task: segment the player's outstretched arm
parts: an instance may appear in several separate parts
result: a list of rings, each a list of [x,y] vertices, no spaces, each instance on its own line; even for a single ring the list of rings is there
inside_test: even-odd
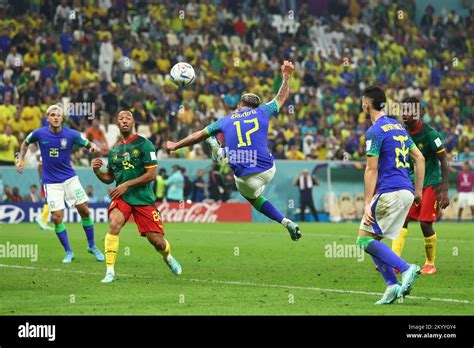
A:
[[[283,65],[281,67],[281,71],[283,79],[279,90],[277,94],[274,99],[277,101],[279,108],[280,108],[284,105],[288,98],[290,93],[290,83],[289,83],[291,75],[294,70],[294,64],[288,61],[284,61]]]
[[[377,181],[378,177],[378,157],[374,156],[367,156],[366,164],[366,168],[364,176],[364,220],[367,225],[371,225],[374,221],[371,210],[371,200],[374,195]]]
[[[19,154],[19,157],[17,162],[16,165],[16,169],[19,174],[22,174],[23,172],[24,162],[24,158],[26,154],[29,144],[26,139],[21,143]]]
[[[419,149],[415,146],[413,146],[409,153],[414,162],[415,182],[414,184],[415,188],[415,193],[414,204],[419,205],[422,199],[422,192],[424,180],[425,170],[425,161],[424,157]]]
[[[107,172],[103,172],[99,169],[103,166],[103,162],[101,158],[96,158],[92,160],[92,167],[95,174],[98,178],[101,181],[106,184],[110,184],[114,182],[115,178],[112,170],[108,168]]]
[[[441,193],[440,202],[440,207],[441,209],[445,209],[450,204],[449,199],[448,193],[449,175],[450,168],[449,167],[448,157],[445,150],[443,149],[444,150],[438,152],[437,154],[437,158],[439,159],[441,165],[442,181]]]
[[[190,146],[201,142],[206,139],[210,136],[206,131],[204,128],[203,130],[196,132],[177,142],[166,141],[164,147],[166,151],[175,151],[181,148]]]

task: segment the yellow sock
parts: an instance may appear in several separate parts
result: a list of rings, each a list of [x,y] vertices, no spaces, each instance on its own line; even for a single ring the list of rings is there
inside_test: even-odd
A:
[[[171,247],[170,248],[170,243],[165,239],[164,238],[166,245],[166,246],[164,250],[159,250],[159,252],[163,257],[164,260],[165,258],[165,261],[170,253]]]
[[[402,228],[399,235],[396,239],[392,241],[392,251],[399,256],[402,254],[406,238],[407,238],[408,230],[407,228]]]
[[[426,236],[424,239],[424,243],[426,255],[426,261],[425,263],[429,265],[434,265],[436,253],[436,247],[437,235],[435,234],[427,238]]]
[[[109,233],[107,233],[105,237],[105,256],[107,268],[109,270],[113,270],[116,260],[119,244],[119,236],[117,235],[113,235]]]
[[[42,222],[46,225],[48,224],[49,216],[49,208],[48,204],[44,204],[43,209],[41,216]]]

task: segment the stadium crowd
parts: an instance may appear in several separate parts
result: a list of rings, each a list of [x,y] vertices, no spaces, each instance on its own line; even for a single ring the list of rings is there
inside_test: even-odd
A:
[[[364,155],[364,133],[368,125],[359,103],[360,90],[372,83],[384,87],[391,102],[401,101],[404,96],[418,96],[422,101],[422,120],[444,133],[447,149],[454,160],[471,159],[474,139],[473,100],[474,77],[472,63],[474,36],[474,12],[463,18],[453,12],[442,11],[437,13],[428,5],[419,23],[415,21],[415,2],[411,0],[387,1],[359,0],[328,1],[325,6],[315,6],[313,1],[258,0],[229,1],[195,0],[185,1],[63,0],[59,1],[17,1],[0,9],[0,164],[13,164],[15,152],[27,133],[44,123],[43,115],[48,105],[59,102],[69,106],[65,123],[99,145],[104,156],[117,138],[112,118],[119,108],[130,108],[134,113],[139,133],[148,136],[155,145],[160,160],[169,156],[160,149],[164,140],[186,136],[234,110],[243,91],[257,93],[265,102],[277,93],[280,82],[279,66],[284,58],[295,62],[296,71],[291,81],[292,95],[286,106],[270,123],[269,147],[276,159],[360,160]],[[196,81],[190,87],[178,89],[166,76],[177,61],[187,61],[196,68]],[[184,149],[175,156],[191,159],[208,159],[208,149],[196,144],[193,149]],[[79,166],[86,155],[77,149],[72,160]]]

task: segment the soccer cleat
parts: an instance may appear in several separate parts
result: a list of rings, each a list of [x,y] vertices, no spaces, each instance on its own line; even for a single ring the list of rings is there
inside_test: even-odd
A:
[[[105,259],[104,255],[103,255],[97,247],[97,246],[94,245],[94,246],[88,248],[88,253],[93,254],[95,257],[97,261],[103,262]]]
[[[62,262],[63,263],[67,264],[72,262],[73,261],[75,257],[74,258],[74,253],[71,251],[66,251],[64,258]]]
[[[107,272],[105,276],[101,281],[103,283],[110,283],[114,281],[115,281],[115,274],[110,272]]]
[[[437,273],[437,270],[435,266],[434,265],[430,265],[426,264],[422,267],[421,272],[421,274],[424,275],[431,275]]]
[[[296,241],[301,238],[302,234],[300,233],[300,229],[298,225],[294,222],[293,221],[289,221],[287,227],[286,227],[288,231],[290,234],[291,239],[294,241]]]
[[[36,218],[35,221],[37,223],[41,230],[47,230],[48,228],[48,226],[44,224],[42,220],[38,218]]]
[[[181,275],[182,271],[182,268],[180,264],[170,255],[168,255],[165,261],[166,262],[168,266],[175,275]]]
[[[420,272],[420,267],[417,265],[414,264],[410,265],[409,269],[402,273],[402,283],[400,288],[398,292],[398,297],[404,297],[410,293],[413,284],[417,277],[419,276]]]
[[[213,161],[217,163],[222,162],[222,160],[225,156],[223,154],[223,148],[222,150],[219,142],[216,137],[212,136],[208,138],[207,138],[205,142],[211,147],[211,156]]]
[[[401,287],[400,284],[393,284],[395,285],[388,286],[383,296],[380,300],[375,303],[377,305],[388,304],[392,304],[396,300]]]

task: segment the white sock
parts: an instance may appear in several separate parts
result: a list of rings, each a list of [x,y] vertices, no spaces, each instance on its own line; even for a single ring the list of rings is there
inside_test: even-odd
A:
[[[107,273],[111,273],[111,274],[115,275],[114,267],[112,266],[107,266]]]
[[[283,218],[281,222],[281,224],[285,227],[287,227],[289,222],[291,222],[291,220],[287,218]]]

